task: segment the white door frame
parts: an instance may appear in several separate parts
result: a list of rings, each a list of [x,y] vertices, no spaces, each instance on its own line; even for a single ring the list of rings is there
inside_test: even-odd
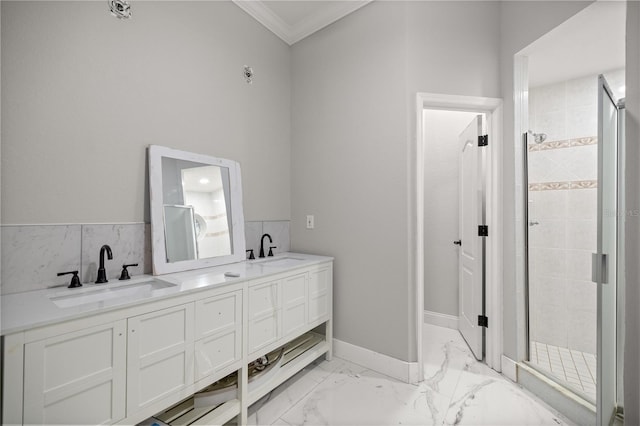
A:
[[[502,319],[502,258],[503,246],[502,207],[503,193],[502,178],[503,174],[502,159],[502,99],[495,98],[425,93],[416,94],[416,123],[417,127],[416,138],[416,208],[416,258],[415,265],[416,287],[416,323],[419,377],[423,378],[422,333],[422,325],[424,321],[424,161],[425,155],[423,122],[422,115],[424,109],[454,110],[484,113],[487,118],[487,131],[489,138],[486,155],[486,216],[490,234],[486,239],[486,313],[489,325],[486,331],[486,364],[497,371],[501,371],[502,341],[503,328]]]

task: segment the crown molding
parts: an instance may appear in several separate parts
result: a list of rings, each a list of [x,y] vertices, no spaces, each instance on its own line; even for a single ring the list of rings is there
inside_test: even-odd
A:
[[[371,2],[373,0],[350,1],[346,1],[338,3],[334,3],[332,7],[310,16],[300,22],[294,26],[289,25],[285,22],[275,13],[260,0],[232,0],[235,4],[288,44],[292,45],[315,32],[327,26]]]

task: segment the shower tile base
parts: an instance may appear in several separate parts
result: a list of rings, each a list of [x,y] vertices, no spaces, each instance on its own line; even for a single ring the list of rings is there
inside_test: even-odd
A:
[[[538,342],[530,341],[530,363],[551,374],[559,380],[569,385],[570,387],[582,392],[591,399],[595,400],[596,396],[596,372],[597,364],[596,355],[579,351]]]

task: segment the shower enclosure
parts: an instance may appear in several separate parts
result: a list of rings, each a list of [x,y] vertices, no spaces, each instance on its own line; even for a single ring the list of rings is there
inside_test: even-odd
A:
[[[598,401],[598,377],[603,373],[602,362],[598,364],[599,345],[609,344],[614,346],[613,373],[615,384],[615,322],[612,342],[605,342],[597,331],[603,318],[615,317],[615,285],[600,287],[597,274],[603,258],[592,254],[608,252],[608,271],[616,270],[615,249],[603,248],[612,236],[614,247],[617,235],[617,179],[611,180],[611,170],[602,168],[603,162],[617,161],[617,151],[609,152],[602,139],[611,139],[610,123],[598,124],[598,117],[607,114],[606,105],[598,94],[599,82],[597,75],[529,89],[529,125],[531,130],[524,135],[526,207],[526,262],[528,309],[528,358],[531,365],[594,404]],[[603,306],[598,303],[605,302],[613,287],[613,312],[602,315]],[[624,69],[607,74],[608,80],[617,83],[624,80]],[[617,143],[617,131],[612,145]],[[613,193],[614,200],[605,196]]]

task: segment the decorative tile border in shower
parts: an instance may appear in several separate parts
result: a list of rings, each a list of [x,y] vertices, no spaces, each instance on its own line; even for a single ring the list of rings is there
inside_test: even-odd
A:
[[[534,143],[532,144],[528,144],[528,151],[540,151],[556,149],[575,147],[579,146],[596,145],[598,141],[596,136],[591,137],[587,137],[571,139],[563,140],[552,141],[548,141],[538,144]]]
[[[581,181],[574,181],[552,182],[530,183],[528,186],[529,191],[536,191],[559,190],[589,189],[597,188],[597,180],[583,180]]]

